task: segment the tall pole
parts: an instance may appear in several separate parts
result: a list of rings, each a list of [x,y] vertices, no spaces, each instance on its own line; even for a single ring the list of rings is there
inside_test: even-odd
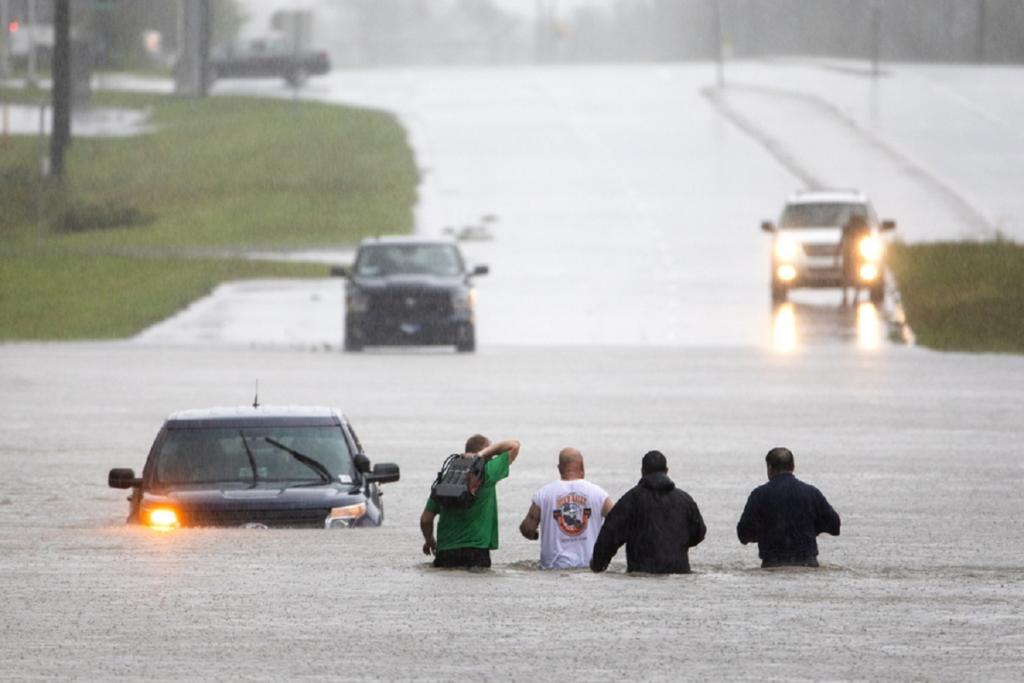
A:
[[[35,0],[27,0],[28,47],[27,64],[27,83],[35,83],[36,73],[36,21]]]
[[[985,62],[986,24],[986,0],[978,0],[977,19],[977,53],[976,62],[981,63]]]
[[[50,160],[50,174],[59,178],[63,176],[65,151],[71,139],[70,129],[71,109],[71,66],[70,43],[70,0],[54,0],[54,49],[52,61],[52,87],[53,121],[51,135]]]
[[[717,85],[720,89],[725,86],[724,69],[724,49],[723,28],[721,14],[720,0],[714,0],[712,4],[713,10],[714,34],[716,43],[715,48],[716,70],[716,77]]]
[[[872,16],[872,76],[877,78],[880,74],[880,51],[881,29],[881,9],[879,0],[872,0],[871,8]]]
[[[0,46],[0,76],[7,78],[10,72],[10,36],[8,27],[9,23],[9,11],[8,0],[0,0],[0,32],[2,30],[3,42]]]

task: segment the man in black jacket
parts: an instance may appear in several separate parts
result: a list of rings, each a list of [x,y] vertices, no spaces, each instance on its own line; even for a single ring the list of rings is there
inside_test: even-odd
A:
[[[766,456],[768,482],[758,487],[751,492],[737,527],[737,534],[741,543],[757,542],[763,567],[794,566],[818,567],[816,536],[823,532],[837,537],[840,532],[840,518],[818,489],[797,479],[793,473],[795,466],[792,452],[783,446],[770,449]]]
[[[649,451],[642,459],[642,477],[637,485],[625,494],[614,506],[606,518],[595,545],[590,566],[593,572],[603,572],[619,548],[626,543],[627,571],[654,573],[689,573],[688,549],[699,544],[705,538],[706,528],[697,505],[689,495],[676,487],[667,474],[668,469],[665,456],[658,451]]]

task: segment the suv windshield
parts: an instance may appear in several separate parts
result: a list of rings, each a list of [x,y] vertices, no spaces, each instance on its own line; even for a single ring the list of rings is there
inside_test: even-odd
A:
[[[366,277],[377,277],[401,274],[431,275],[438,276],[458,276],[464,272],[464,264],[458,250],[454,245],[444,244],[375,244],[361,246],[354,270],[356,275]]]
[[[852,214],[859,214],[865,216],[870,224],[875,225],[877,221],[873,210],[870,205],[858,203],[825,202],[821,203],[806,203],[790,204],[785,207],[780,222],[780,227],[788,228],[840,227],[846,224]]]
[[[307,483],[320,483],[324,481],[318,468],[296,457],[282,446],[318,462],[334,480],[351,484],[354,475],[351,455],[340,427],[318,426],[314,427],[270,427],[187,429],[170,429],[166,431],[158,452],[155,477],[159,484],[181,484],[236,483],[248,485],[261,481]]]

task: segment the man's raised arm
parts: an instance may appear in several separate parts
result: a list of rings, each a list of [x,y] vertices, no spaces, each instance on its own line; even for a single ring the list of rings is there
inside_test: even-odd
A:
[[[489,459],[497,455],[507,451],[509,454],[509,462],[510,464],[516,460],[520,448],[520,444],[519,440],[509,439],[494,443],[480,451],[479,455],[485,459]]]

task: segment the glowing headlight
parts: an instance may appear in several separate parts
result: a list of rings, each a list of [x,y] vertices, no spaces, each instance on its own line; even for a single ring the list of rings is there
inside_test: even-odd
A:
[[[871,282],[878,278],[879,274],[879,269],[877,265],[869,263],[860,266],[858,273],[861,279],[866,282]]]
[[[365,292],[359,289],[351,288],[346,291],[346,310],[350,312],[360,313],[365,312],[369,309],[369,295]]]
[[[796,269],[793,265],[785,264],[780,266],[779,266],[776,273],[779,280],[786,282],[792,281],[796,277],[797,273]]]
[[[472,312],[475,302],[476,293],[474,289],[465,290],[460,289],[452,291],[451,296],[452,309],[457,313],[467,313]]]
[[[858,249],[862,257],[869,261],[880,261],[884,250],[884,246],[881,240],[875,236],[866,236],[859,242]]]
[[[180,526],[177,514],[174,509],[167,507],[158,507],[144,510],[144,522],[151,528],[158,530],[168,530],[176,528]]]
[[[794,240],[784,238],[777,241],[775,245],[775,252],[777,259],[784,261],[792,261],[798,257],[802,250],[800,244]]]
[[[366,514],[366,503],[359,503],[354,505],[332,508],[325,520],[325,527],[329,528],[334,527],[342,527],[351,526],[362,517]]]

